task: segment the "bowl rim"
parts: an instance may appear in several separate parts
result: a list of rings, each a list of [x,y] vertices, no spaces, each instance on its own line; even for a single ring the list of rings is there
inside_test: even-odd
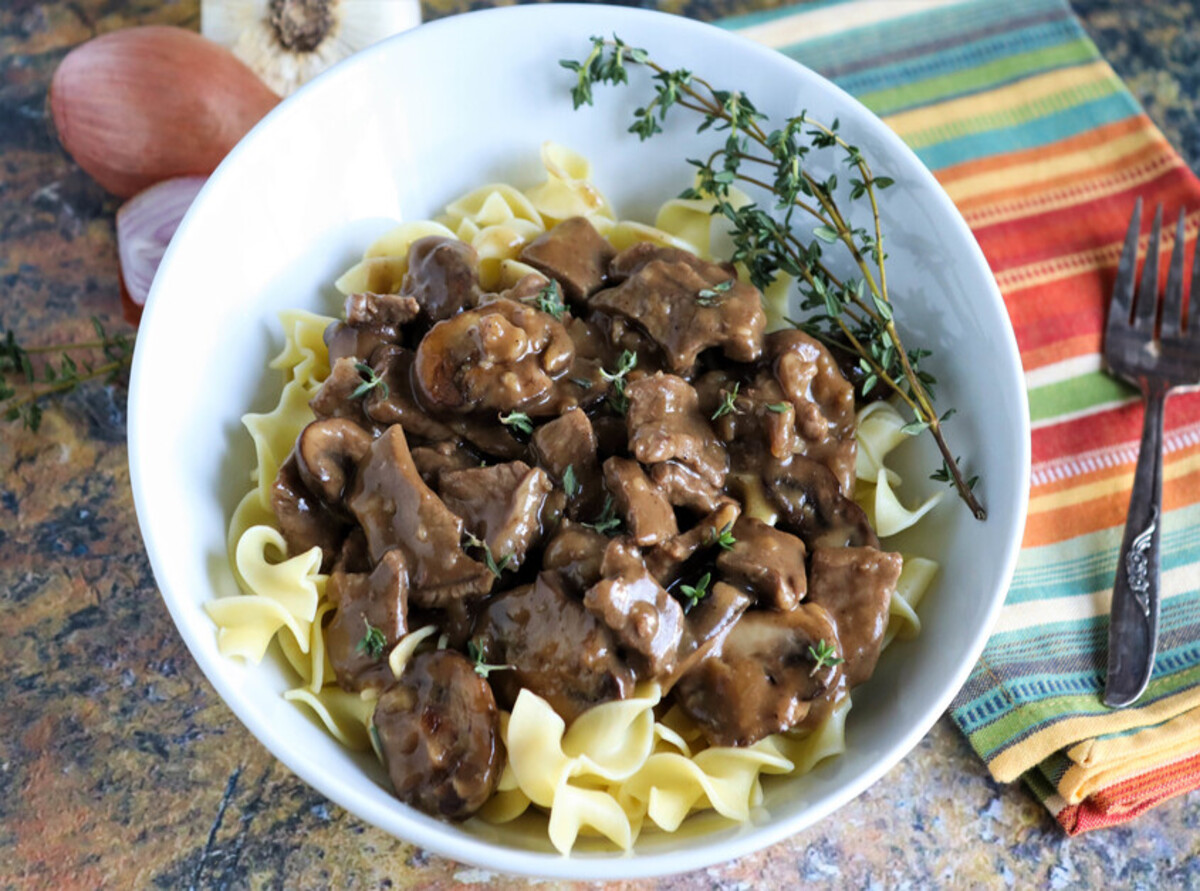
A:
[[[511,20],[577,16],[582,9],[600,15],[613,13],[654,22],[675,30],[680,37],[702,32],[711,39],[716,32],[765,65],[782,66],[788,76],[818,79],[834,101],[855,109],[878,125],[877,137],[893,152],[908,159],[928,187],[944,219],[967,237],[975,264],[985,270],[986,294],[977,297],[994,303],[1008,323],[996,334],[1013,374],[999,385],[1013,390],[1020,408],[1017,465],[1021,482],[1014,525],[1009,531],[1002,565],[984,621],[977,629],[964,659],[936,698],[885,755],[858,776],[808,808],[787,818],[779,817],[718,842],[686,851],[686,863],[678,852],[639,853],[635,850],[617,856],[563,855],[510,848],[464,834],[451,834],[413,818],[403,809],[384,810],[318,768],[315,762],[290,749],[281,753],[263,739],[271,735],[262,717],[242,703],[232,683],[210,666],[200,647],[199,632],[184,616],[183,607],[161,582],[168,577],[158,532],[148,518],[150,498],[140,471],[143,438],[153,421],[142,397],[146,351],[135,347],[129,387],[128,434],[129,470],[135,510],[151,567],[166,607],[198,666],[223,701],[266,750],[310,786],[352,814],[399,839],[458,862],[530,877],[583,880],[651,878],[691,871],[738,858],[777,843],[820,821],[864,792],[912,751],[946,709],[976,664],[1000,612],[1017,563],[1027,515],[1031,469],[1031,429],[1025,383],[1015,333],[992,272],[968,225],[931,172],[910,148],[868,108],[828,79],[774,49],[710,24],[662,12],[607,4],[555,3],[492,8],[446,17],[380,41],[330,69],[283,101],[254,126],[214,171],[186,214],[160,265],[168,268],[197,216],[203,213],[215,183],[229,167],[237,164],[257,135],[318,84],[401,49],[410,41],[436,39],[468,18],[475,21],[485,17]],[[143,331],[152,330],[160,301],[154,299],[163,276],[155,277],[141,323]]]

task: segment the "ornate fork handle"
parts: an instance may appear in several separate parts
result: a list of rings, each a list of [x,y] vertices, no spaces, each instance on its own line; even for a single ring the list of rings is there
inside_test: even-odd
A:
[[[1160,379],[1141,380],[1145,401],[1145,414],[1141,444],[1113,592],[1109,632],[1109,661],[1104,697],[1105,705],[1120,708],[1135,701],[1145,689],[1153,671],[1158,626],[1161,579],[1160,562],[1163,456],[1162,451],[1164,408],[1170,385]]]

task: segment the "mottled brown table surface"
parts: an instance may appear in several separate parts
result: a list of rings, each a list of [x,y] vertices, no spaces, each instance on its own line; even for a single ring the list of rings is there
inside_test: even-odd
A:
[[[0,888],[129,887],[450,887],[465,883],[512,888],[523,883],[438,858],[365,825],[305,786],[266,752],[216,697],[185,649],[158,595],[137,529],[128,482],[123,388],[90,386],[53,405],[37,435],[7,424],[0,433]],[[1200,794],[1174,800],[1127,826],[1069,839],[1021,786],[997,787],[951,724],[944,718],[907,759],[835,817],[767,851],[720,867],[658,882],[664,888],[996,886],[1200,888]],[[0,326],[35,344],[86,337],[91,314],[120,327],[113,217],[117,206],[60,151],[45,114],[46,89],[55,66],[72,46],[117,27],[155,22],[197,26],[199,0],[1,0],[0,5]],[[1200,10],[1196,1],[1078,0],[1076,8],[1102,49],[1193,167],[1200,166]],[[693,0],[658,5],[707,19],[764,5],[754,0]],[[485,5],[471,0],[434,0],[425,9],[427,18]]]

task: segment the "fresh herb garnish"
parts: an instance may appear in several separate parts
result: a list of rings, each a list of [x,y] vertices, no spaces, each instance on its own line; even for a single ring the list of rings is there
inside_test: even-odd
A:
[[[577,480],[573,465],[568,465],[565,470],[562,477],[563,487],[566,494],[569,498],[574,498],[580,490],[580,485]]]
[[[497,560],[494,556],[489,546],[483,541],[470,532],[465,532],[468,547],[479,549],[483,551],[485,565],[495,578],[500,579],[503,572],[507,570],[513,558],[512,554],[504,554]]]
[[[839,121],[826,125],[803,112],[771,130],[765,116],[743,92],[718,89],[686,69],[669,70],[654,62],[644,50],[631,47],[615,37],[611,40],[593,36],[588,56],[581,62],[563,60],[560,64],[576,75],[571,91],[575,107],[591,103],[595,84],[628,84],[628,65],[643,65],[651,71],[653,96],[636,109],[630,130],[644,140],[662,132],[661,123],[673,106],[700,116],[697,133],[712,128],[726,133],[724,144],[704,159],[689,162],[697,169],[696,186],[683,191],[682,199],[712,199],[715,213],[727,219],[734,248],[732,261],[743,265],[753,285],[765,290],[782,272],[796,279],[808,318],[795,325],[829,346],[856,354],[865,376],[861,385],[863,394],[882,383],[910,409],[915,423],[931,433],[945,461],[945,472],[978,520],[987,515],[953,458],[932,400],[935,380],[920,364],[930,351],[905,349],[898,332],[888,289],[878,192],[895,184],[889,177],[875,174],[861,150],[838,134]],[[848,169],[846,199],[838,198],[838,175],[806,166],[811,154],[828,151],[837,153]],[[770,211],[756,203],[734,205],[730,189],[737,183],[752,185],[773,193],[775,206]],[[835,246],[845,250],[856,268],[853,276],[836,277],[824,260],[824,251]],[[847,211],[848,204],[860,205],[868,203],[873,226],[857,226]],[[812,219],[815,228],[805,232],[796,213]]]
[[[606,497],[602,512],[595,522],[581,524],[603,534],[612,535],[621,525],[621,519],[616,516],[612,497],[610,495]]]
[[[708,587],[711,581],[711,573],[706,572],[697,582],[694,586],[691,585],[681,584],[679,588],[681,592],[688,600],[684,608],[686,612],[690,611],[695,605],[709,593]]]
[[[531,435],[533,431],[533,424],[531,419],[526,413],[515,411],[506,415],[500,413],[499,418],[500,422],[526,435]]]
[[[562,299],[558,282],[552,279],[549,284],[540,290],[536,295],[525,299],[533,302],[540,311],[550,314],[557,320],[561,321],[567,309]]]
[[[809,657],[814,660],[814,665],[809,676],[815,675],[821,668],[828,666],[832,667],[842,663],[844,659],[836,655],[837,650],[822,638],[815,649],[810,645],[807,650]]]
[[[737,539],[733,536],[732,531],[733,523],[729,522],[719,530],[712,530],[710,545],[715,545],[724,550],[732,550],[733,546],[737,543]]]
[[[350,395],[350,399],[358,399],[365,396],[374,389],[379,389],[381,398],[388,399],[390,394],[390,390],[386,382],[375,371],[370,365],[362,362],[356,362],[355,368],[363,382],[356,387]]]
[[[735,403],[739,393],[740,386],[740,382],[735,382],[731,390],[723,392],[722,402],[712,414],[711,419],[716,420],[728,414],[734,413],[738,413]]]
[[[569,380],[576,385],[584,389],[589,390],[593,387],[593,382],[585,378],[573,377]]]
[[[484,656],[482,648],[472,639],[467,645],[468,655],[473,664],[473,669],[477,675],[486,680],[492,671],[505,670],[513,669],[513,665],[501,664],[489,664],[484,661]]]
[[[364,615],[363,619],[366,629],[364,636],[356,645],[355,652],[364,653],[373,658],[377,658],[382,655],[387,643],[386,637],[381,629],[372,625]]]
[[[722,299],[722,295],[732,287],[737,279],[730,279],[717,284],[710,288],[701,289],[697,294],[697,303],[702,306],[707,307],[713,307],[719,305]]]
[[[788,402],[781,402],[777,403],[768,404],[767,408],[772,412],[781,414],[786,412],[793,406]]]
[[[72,391],[82,384],[95,379],[103,379],[106,384],[114,383],[132,360],[134,336],[125,334],[108,334],[98,318],[92,317],[92,325],[96,335],[95,339],[58,345],[25,347],[17,339],[13,331],[4,331],[0,337],[0,411],[6,421],[21,421],[24,427],[35,432],[39,429],[43,413],[41,402],[47,397]],[[82,358],[73,357],[71,353],[99,353],[105,360],[97,364]],[[48,356],[54,353],[60,354],[58,361]],[[33,358],[47,355],[45,359]]]
[[[623,415],[628,411],[629,401],[625,391],[627,382],[626,377],[636,366],[638,360],[636,352],[624,350],[619,358],[616,371],[612,372],[601,369],[600,373],[603,378],[611,383],[611,392],[609,396],[609,404],[619,414]]]

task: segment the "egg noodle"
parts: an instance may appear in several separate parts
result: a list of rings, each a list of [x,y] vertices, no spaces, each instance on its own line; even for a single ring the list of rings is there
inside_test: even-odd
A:
[[[814,731],[776,734],[744,748],[707,746],[699,728],[676,706],[655,718],[662,693],[657,684],[643,683],[631,698],[599,704],[568,726],[539,696],[523,689],[510,714],[501,713],[501,735],[508,758],[498,789],[479,815],[491,824],[512,821],[533,806],[547,814],[549,839],[560,852],[569,853],[580,833],[603,836],[623,849],[630,849],[647,819],[662,831],[675,831],[690,813],[708,808],[731,820],[745,821],[762,800],[762,774],[804,774],[820,761],[845,751],[844,724],[852,703],[848,693]],[[301,430],[316,417],[307,403],[331,371],[322,333],[335,319],[299,310],[280,313],[286,346],[268,367],[283,373],[283,389],[274,410],[242,417],[257,451],[252,486],[234,511],[228,531],[229,557],[242,594],[206,603],[222,654],[258,664],[274,639],[300,682],[282,695],[310,710],[339,742],[358,751],[373,747],[370,723],[377,692],[351,693],[339,688],[324,647],[323,620],[332,611],[318,547],[290,557],[270,506],[270,488]],[[654,226],[617,220],[610,204],[590,181],[590,165],[580,154],[549,142],[541,149],[547,180],[523,191],[506,184],[485,185],[449,204],[438,220],[403,223],[370,244],[362,260],[335,282],[341,293],[397,291],[404,276],[410,243],[429,235],[456,237],[471,244],[480,256],[480,284],[485,291],[506,288],[533,269],[515,259],[526,244],[564,219],[583,215],[620,250],[642,240],[682,248],[708,259],[719,234],[713,232],[710,201],[671,199],[659,209]],[[882,538],[912,526],[937,503],[939,495],[910,510],[895,495],[901,478],[883,460],[907,436],[901,415],[885,401],[864,407],[857,415],[857,500]],[[937,570],[936,562],[905,555],[884,642],[915,636],[921,628],[916,608]],[[432,626],[411,631],[393,648],[388,661],[396,677],[418,647],[438,646]],[[769,331],[782,327],[790,279],[784,273],[767,291]]]

